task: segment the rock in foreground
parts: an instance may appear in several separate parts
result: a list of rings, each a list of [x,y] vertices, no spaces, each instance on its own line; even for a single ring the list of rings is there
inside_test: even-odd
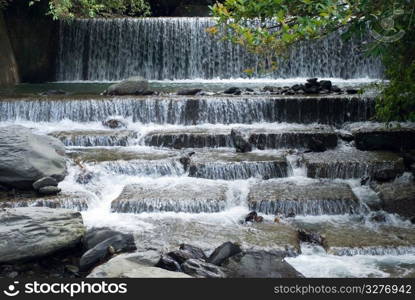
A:
[[[63,144],[56,139],[51,137],[33,134],[30,129],[20,126],[10,126],[0,128],[0,139],[1,143],[0,150],[0,184],[19,189],[32,189],[32,184],[39,179],[46,177],[51,177],[57,181],[63,180],[66,174],[66,169],[65,150]]]
[[[28,260],[48,255],[57,251],[71,248],[77,246],[85,232],[81,213],[63,209],[37,208],[31,207],[29,208],[22,208],[8,209],[0,212],[0,243],[0,263]]]
[[[192,278],[184,273],[178,272],[174,272],[163,269],[157,267],[153,267],[141,264],[129,258],[125,255],[121,255],[112,259],[106,263],[99,266],[92,271],[88,276],[88,278]]]

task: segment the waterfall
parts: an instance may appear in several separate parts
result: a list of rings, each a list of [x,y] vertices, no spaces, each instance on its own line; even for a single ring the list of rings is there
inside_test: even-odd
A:
[[[22,100],[5,99],[0,102],[0,121],[23,120],[37,122],[54,122],[66,119],[78,122],[86,122],[101,121],[112,116],[131,117],[133,122],[164,124],[174,124],[191,125],[207,123],[214,124],[249,124],[263,122],[315,123],[341,125],[345,122],[356,122],[370,119],[374,114],[375,102],[373,98],[361,97],[282,97],[254,96],[237,98],[217,97],[210,97],[197,99],[165,98],[156,96],[137,99],[132,97],[121,97],[110,99],[76,99],[63,101],[44,99]]]
[[[260,76],[259,59],[242,48],[213,38],[206,32],[207,28],[215,24],[213,18],[123,18],[121,19],[80,19],[60,23],[59,48],[56,79],[60,81],[89,80],[94,81],[119,80],[138,75],[148,79],[162,80],[169,79],[201,79],[246,77],[244,71],[248,68],[256,70],[256,77]],[[366,57],[361,53],[362,40],[343,41],[337,32],[319,41],[301,42],[290,53],[288,59],[281,61],[277,70],[271,76],[275,78],[312,77],[361,78],[365,77],[380,78],[382,73],[381,64],[378,60]]]

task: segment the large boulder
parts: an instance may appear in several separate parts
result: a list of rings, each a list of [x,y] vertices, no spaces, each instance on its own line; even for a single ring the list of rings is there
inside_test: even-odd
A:
[[[28,207],[26,208],[20,208],[8,209],[0,211],[0,264],[18,261],[23,261],[46,256],[60,250],[72,248],[78,245],[85,232],[82,217],[80,213],[64,209],[55,209],[35,207]]]
[[[239,253],[242,252],[242,251],[239,245],[231,242],[227,242],[217,247],[214,251],[209,257],[207,261],[209,263],[220,266],[225,261],[230,257]]]
[[[161,268],[149,266],[136,261],[128,255],[120,255],[97,267],[88,275],[88,278],[191,278],[190,276],[180,272],[174,272],[166,270]]]
[[[226,276],[222,268],[212,264],[204,262],[204,261],[197,259],[190,259],[181,265],[183,272],[194,277],[199,278],[225,278]]]
[[[223,265],[225,271],[229,277],[238,278],[298,278],[305,277],[290,265],[281,256],[264,251],[248,251],[250,252],[241,253],[228,259]]]
[[[103,94],[110,95],[139,95],[146,94],[147,91],[148,93],[149,84],[148,86],[148,81],[141,77],[132,77],[119,83],[114,84],[109,86],[107,90]]]
[[[34,134],[30,129],[20,126],[8,126],[0,128],[0,184],[19,189],[32,189],[32,184],[38,180],[45,177],[51,177],[57,181],[62,181],[66,174],[66,168],[65,149],[63,144],[57,139],[52,137]]]
[[[137,249],[135,244],[133,234],[118,234],[101,242],[86,252],[81,258],[80,263],[80,267],[81,271],[85,271],[89,270],[93,267],[100,263],[105,261],[113,255],[117,253],[133,251]]]

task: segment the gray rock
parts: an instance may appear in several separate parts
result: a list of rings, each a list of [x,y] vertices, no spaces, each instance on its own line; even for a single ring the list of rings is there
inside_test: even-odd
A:
[[[66,174],[66,161],[64,156],[65,150],[63,144],[56,139],[48,136],[34,135],[30,129],[20,126],[9,126],[0,128],[0,138],[1,142],[0,153],[0,184],[20,189],[32,189],[32,184],[39,179],[46,177],[51,177],[58,181],[63,180]]]
[[[193,258],[202,260],[206,260],[207,258],[207,257],[202,249],[188,244],[181,244],[180,246],[180,250],[183,250],[192,254]]]
[[[235,244],[231,242],[226,242],[214,250],[214,251],[209,257],[207,261],[209,263],[220,266],[225,260],[232,256],[241,252],[242,251],[239,245]]]
[[[160,259],[156,265],[154,266],[171,271],[177,272],[181,272],[182,270],[180,264],[174,259],[171,256],[167,255],[162,255]]]
[[[239,278],[298,278],[305,277],[285,261],[283,257],[264,251],[248,251],[250,252],[241,253],[232,257],[224,263],[223,267],[228,277]]]
[[[56,209],[33,207],[27,208],[17,208],[0,211],[0,242],[0,263],[4,263],[16,261],[29,260],[35,258],[43,257],[60,250],[71,248],[78,245],[85,232],[85,228],[83,224],[81,213],[63,209]]]
[[[252,146],[249,142],[249,137],[245,136],[244,135],[243,133],[237,130],[233,129],[231,131],[231,136],[235,147],[237,152],[242,153],[251,152],[252,150]]]
[[[122,233],[111,229],[106,227],[102,227],[104,228],[93,228],[88,230],[85,235],[83,240],[84,248],[88,250],[91,249],[100,243],[118,234],[122,234]]]
[[[177,95],[195,95],[201,92],[203,90],[201,89],[182,89],[184,90],[179,90],[177,93]]]
[[[90,278],[192,278],[188,275],[180,272],[174,272],[155,267],[144,265],[133,260],[128,257],[128,255],[120,255],[115,257],[107,262],[95,268],[87,277]]]
[[[169,251],[168,255],[181,265],[182,264],[188,260],[192,258],[194,258],[192,253],[182,250],[178,250],[170,252]]]
[[[43,178],[42,178],[33,183],[33,185],[32,185],[35,190],[38,190],[44,187],[53,186],[58,186],[58,183],[54,178],[50,177],[45,177]]]
[[[80,263],[80,271],[86,271],[97,265],[99,263],[104,261],[116,253],[120,253],[124,252],[133,251],[137,249],[135,244],[133,234],[119,234],[105,240],[86,252],[81,258]]]
[[[61,189],[55,186],[47,186],[39,189],[39,193],[42,195],[55,195],[61,192]]]
[[[114,84],[108,87],[108,88],[104,93],[104,94],[111,95],[137,95],[142,94],[148,91],[148,81],[141,77],[131,77],[126,80],[119,83]]]
[[[223,270],[219,267],[215,265],[196,259],[190,259],[183,263],[182,266],[183,272],[193,277],[200,278],[224,278],[227,276],[226,275]]]

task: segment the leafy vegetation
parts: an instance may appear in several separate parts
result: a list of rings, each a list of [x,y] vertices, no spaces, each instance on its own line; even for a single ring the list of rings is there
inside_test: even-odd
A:
[[[86,17],[109,16],[115,16],[119,15],[128,16],[148,16],[152,14],[147,0],[49,0],[49,10],[48,14],[52,16],[55,19],[70,19],[76,17]],[[5,7],[8,3],[17,0],[0,0],[0,8]],[[28,5],[31,6],[44,0],[28,0]]]
[[[343,38],[350,38],[355,35],[370,35],[372,40],[364,49],[367,54],[380,56],[386,68],[385,74],[390,83],[381,87],[381,93],[377,101],[377,118],[382,121],[407,120],[415,121],[415,2],[410,0],[260,0],[227,0],[211,7],[213,14],[217,19],[217,26],[209,28],[209,32],[246,47],[249,51],[263,56],[266,64],[272,68],[276,68],[276,58],[286,55],[292,45],[302,40],[318,39],[343,28]]]

